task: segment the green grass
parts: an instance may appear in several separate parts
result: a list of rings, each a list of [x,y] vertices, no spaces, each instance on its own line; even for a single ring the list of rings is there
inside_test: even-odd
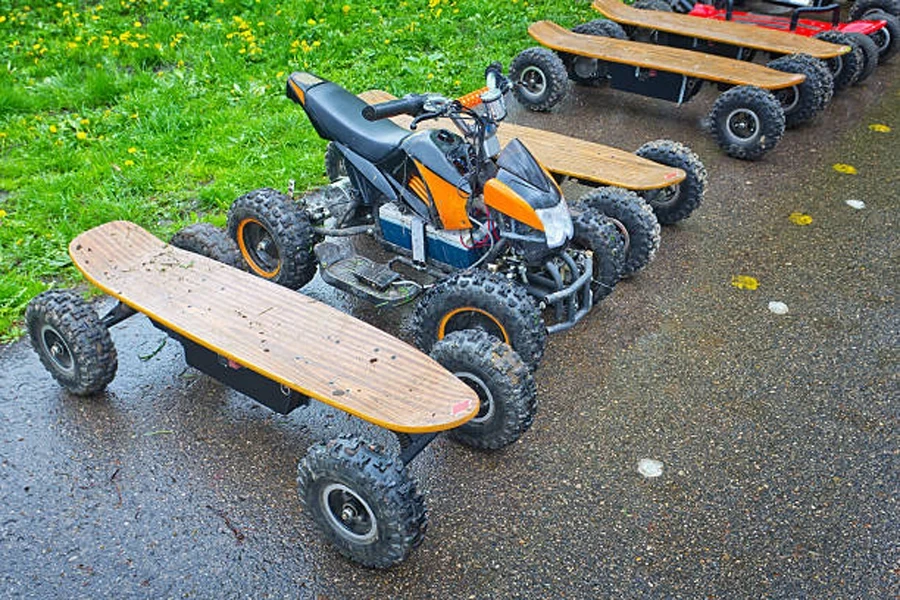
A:
[[[483,68],[496,59],[506,65],[519,51],[533,44],[526,31],[529,22],[548,17],[568,27],[594,17],[587,1],[457,0],[311,2],[298,0],[135,0],[35,2],[25,7],[20,0],[0,0],[0,341],[10,341],[22,334],[21,316],[29,299],[46,288],[73,285],[81,280],[65,254],[68,242],[81,231],[113,219],[131,219],[165,239],[185,224],[201,220],[221,224],[234,197],[263,185],[284,189],[293,178],[300,189],[324,183],[323,166],[324,141],[317,138],[302,110],[284,97],[285,78],[293,70],[309,70],[357,92],[378,87],[399,95],[427,90],[457,96],[483,85]]]

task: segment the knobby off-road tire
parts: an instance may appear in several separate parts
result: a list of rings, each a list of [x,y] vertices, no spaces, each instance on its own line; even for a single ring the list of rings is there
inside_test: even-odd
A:
[[[176,247],[217,261],[239,269],[246,270],[246,265],[235,241],[224,231],[209,223],[195,223],[184,228],[175,233],[170,240],[170,244]]]
[[[900,16],[889,14],[881,10],[875,10],[867,13],[866,18],[886,21],[885,27],[871,34],[869,37],[875,44],[878,50],[879,64],[889,61],[900,49]]]
[[[848,15],[850,21],[865,19],[873,19],[877,17],[871,17],[871,13],[881,11],[893,16],[900,17],[900,0],[858,0],[852,4],[849,10]]]
[[[688,146],[669,140],[655,140],[644,144],[634,153],[640,157],[683,170],[686,174],[685,180],[664,188],[640,192],[641,196],[646,200],[656,215],[658,222],[664,225],[673,224],[690,216],[701,203],[705,195],[708,182],[707,170],[698,156]]]
[[[495,450],[515,442],[532,424],[537,408],[537,397],[536,388],[531,371],[518,354],[507,344],[481,330],[461,330],[449,334],[435,344],[431,352],[431,357],[469,386],[478,394],[480,405],[479,413],[471,420],[448,433],[452,439],[470,447],[487,450]]]
[[[517,100],[524,106],[532,111],[545,112],[560,102],[565,95],[568,83],[566,69],[561,59],[552,51],[542,47],[532,47],[521,52],[513,60],[510,66],[510,78],[514,85],[513,92]]]
[[[325,157],[325,172],[330,182],[334,182],[343,177],[348,176],[343,154],[339,151],[337,147],[333,142],[329,142],[326,148]]]
[[[356,437],[346,435],[311,447],[298,466],[297,485],[301,504],[341,554],[367,567],[386,568],[403,561],[422,541],[427,527],[427,516],[424,502],[406,468],[399,460],[386,454],[380,446],[370,444]]]
[[[652,209],[646,201],[632,191],[615,187],[601,187],[587,193],[579,199],[579,204],[610,219],[623,235],[625,240],[625,253],[620,276],[624,278],[632,276],[650,263],[658,250],[660,242],[660,225]]]
[[[613,291],[621,277],[625,262],[626,250],[625,236],[618,226],[605,216],[590,208],[582,206],[578,214],[573,215],[574,236],[570,244],[577,249],[588,250],[592,252],[593,275],[591,285],[592,303],[596,305]]]
[[[604,82],[608,73],[608,66],[605,61],[569,53],[559,53],[570,79],[580,85],[598,85]],[[625,31],[618,23],[604,19],[598,19],[575,26],[572,30],[574,33],[619,39],[628,39]]]
[[[660,12],[673,12],[673,7],[665,0],[636,0],[632,6],[638,9],[659,11]]]
[[[63,290],[52,290],[43,293],[31,300],[27,307],[25,318],[31,342],[43,365],[57,382],[74,395],[87,396],[102,392],[115,376],[117,368],[117,353],[107,329],[91,306],[75,293]]]
[[[868,36],[860,33],[851,33],[847,34],[859,45],[863,56],[863,64],[857,83],[861,83],[870,77],[874,72],[879,62],[879,54],[878,47],[875,41]]]
[[[820,59],[804,54],[793,55],[796,60],[804,61],[813,69],[818,73],[817,77],[822,80],[829,83],[823,86],[823,90],[825,93],[821,98],[821,109],[824,110],[833,99],[834,91],[834,80],[831,72],[827,64],[824,60]]]
[[[718,97],[709,116],[714,136],[718,144],[729,156],[747,160],[756,160],[775,147],[783,135],[785,128],[785,120],[783,111],[779,102],[770,92],[753,86],[740,86],[729,89]]]
[[[305,211],[287,196],[273,189],[263,188],[246,194],[238,198],[229,209],[227,225],[228,235],[237,242],[241,254],[253,273],[291,289],[299,289],[315,277],[316,263],[313,248],[315,238],[311,223]]]
[[[814,66],[811,62],[799,55],[790,55],[780,57],[767,63],[767,67],[784,72],[804,75],[806,79],[798,85],[772,92],[781,105],[784,113],[786,128],[793,128],[810,121],[818,115],[826,106],[827,100],[833,93],[833,79],[830,74],[823,76],[823,71]]]
[[[423,294],[415,309],[412,322],[417,346],[426,353],[431,352],[435,343],[454,331],[469,329],[482,329],[512,347],[531,369],[535,369],[543,356],[547,339],[547,329],[537,304],[524,288],[508,280],[501,275],[481,270],[476,270],[469,272],[458,272],[441,281]]]
[[[626,30],[630,39],[637,41],[664,45],[668,45],[668,33],[641,27],[628,27]],[[665,0],[636,0],[632,6],[638,9],[662,12],[673,12],[672,6]]]
[[[839,91],[855,84],[859,78],[863,68],[864,56],[861,48],[858,43],[849,36],[836,30],[830,30],[817,34],[815,37],[824,41],[836,44],[850,46],[852,50],[848,53],[829,59],[825,60],[833,77],[835,91]]]

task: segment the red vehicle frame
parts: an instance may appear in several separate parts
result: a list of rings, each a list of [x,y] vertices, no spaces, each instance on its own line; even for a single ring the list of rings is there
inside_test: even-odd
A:
[[[790,32],[809,37],[822,37],[828,41],[838,41],[834,39],[829,39],[827,35],[847,34],[853,36],[864,35],[874,42],[878,57],[877,62],[881,63],[891,58],[900,48],[900,18],[875,6],[863,13],[865,18],[840,23],[840,6],[836,3],[822,4],[821,0],[817,1],[811,6],[799,6],[788,0],[764,0],[770,4],[792,8],[791,16],[754,13],[734,10],[734,3],[742,4],[742,0],[712,0],[712,4],[698,2],[694,4],[694,0],[670,0],[672,8],[679,12],[684,12],[697,17],[751,24],[767,28]],[[804,15],[826,14],[831,13],[830,21],[814,18],[803,18]],[[833,31],[838,33],[827,34]]]
[[[886,20],[860,20],[843,23],[840,22],[840,5],[832,4],[816,7],[798,7],[793,10],[791,17],[735,11],[731,2],[726,2],[726,8],[718,8],[713,5],[696,3],[688,14],[699,17],[753,24],[758,26],[790,32],[809,37],[813,37],[821,33],[835,29],[844,33],[859,33],[865,35],[870,35],[884,28],[887,24]],[[801,18],[803,14],[832,12],[831,21]]]

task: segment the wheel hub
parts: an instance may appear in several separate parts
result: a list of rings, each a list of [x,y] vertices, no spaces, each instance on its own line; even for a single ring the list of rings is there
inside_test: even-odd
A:
[[[736,137],[742,140],[748,140],[755,137],[760,128],[760,123],[758,117],[751,111],[747,109],[738,109],[731,112],[726,120],[728,131]]]
[[[42,341],[48,355],[54,362],[57,368],[70,374],[74,368],[74,361],[71,352],[62,337],[52,328],[46,327],[41,334]]]
[[[267,237],[258,241],[255,248],[256,252],[261,255],[271,255],[270,251],[271,241]]]
[[[488,422],[493,419],[495,412],[495,403],[491,392],[483,380],[475,374],[468,372],[457,372],[453,374],[465,383],[477,393],[479,400],[479,413],[469,422],[475,424],[480,424]]]
[[[574,72],[580,77],[584,79],[594,78],[598,76],[598,60],[577,56],[573,60],[572,64]]]
[[[349,525],[357,519],[359,515],[357,511],[354,507],[349,504],[345,504],[341,512],[341,519],[345,524]]]
[[[364,499],[355,493],[351,488],[339,483],[332,483],[323,489],[320,496],[322,507],[327,518],[331,523],[332,529],[340,536],[355,543],[369,543],[375,540],[377,533],[377,520],[374,513]]]
[[[650,205],[655,208],[667,207],[675,204],[679,197],[680,193],[680,184],[675,184],[662,188],[648,191],[642,195]]]
[[[798,87],[795,86],[779,91],[775,94],[785,113],[787,113],[794,109],[798,105],[800,98]]]
[[[546,86],[544,75],[540,70],[533,66],[525,69],[520,77],[520,81],[529,95],[534,96],[538,96],[543,93]]]

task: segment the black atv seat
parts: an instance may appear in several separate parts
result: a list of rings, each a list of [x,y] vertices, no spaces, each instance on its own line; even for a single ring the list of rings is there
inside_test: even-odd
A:
[[[287,97],[303,106],[311,122],[319,135],[324,139],[344,144],[371,162],[381,162],[397,149],[410,132],[387,119],[375,121],[367,121],[362,115],[362,110],[368,105],[358,97],[335,83],[321,79],[309,73],[296,72],[291,75],[287,87]]]

